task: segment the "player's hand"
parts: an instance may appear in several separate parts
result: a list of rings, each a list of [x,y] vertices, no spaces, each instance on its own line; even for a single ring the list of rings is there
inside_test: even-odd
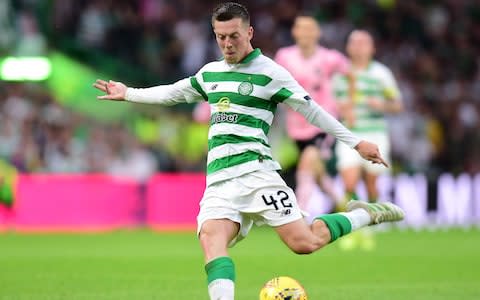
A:
[[[126,93],[127,89],[126,85],[120,82],[116,82],[111,80],[109,81],[108,82],[100,79],[97,79],[93,86],[98,89],[107,94],[105,95],[96,97],[99,99],[104,100],[113,100],[120,101],[125,100]]]
[[[366,141],[361,141],[356,147],[355,145],[355,150],[365,159],[375,164],[382,164],[386,167],[390,167],[388,165],[383,158],[382,158],[377,145]]]

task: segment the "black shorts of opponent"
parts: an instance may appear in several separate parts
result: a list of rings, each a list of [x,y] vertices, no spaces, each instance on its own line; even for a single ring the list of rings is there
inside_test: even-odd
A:
[[[327,134],[322,132],[313,137],[313,138],[305,140],[295,140],[295,142],[300,152],[304,152],[303,151],[306,147],[311,145],[320,148],[323,142],[327,136]]]

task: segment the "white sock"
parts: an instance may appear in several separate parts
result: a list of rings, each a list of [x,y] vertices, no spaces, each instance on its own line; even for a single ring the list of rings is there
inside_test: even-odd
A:
[[[209,296],[210,295],[210,300],[234,300],[234,282],[228,279],[217,279],[213,281],[208,285]]]
[[[358,208],[348,212],[343,212],[339,214],[341,214],[348,218],[352,226],[352,231],[354,231],[358,229],[366,226],[370,224],[371,222],[371,218],[367,211],[363,209],[359,208]]]

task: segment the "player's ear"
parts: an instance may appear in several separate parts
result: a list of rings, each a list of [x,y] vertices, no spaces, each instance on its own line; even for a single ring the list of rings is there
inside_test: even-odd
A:
[[[254,31],[254,30],[252,26],[249,26],[248,31],[248,35],[250,41],[253,37]]]

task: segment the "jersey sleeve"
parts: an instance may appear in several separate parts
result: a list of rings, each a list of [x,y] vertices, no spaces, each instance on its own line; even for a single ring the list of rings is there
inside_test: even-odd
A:
[[[382,84],[382,92],[385,99],[390,100],[400,101],[401,99],[401,94],[396,81],[394,77],[392,72],[387,68],[385,67],[383,70],[382,75],[380,79]]]
[[[300,85],[289,72],[284,69],[279,67],[276,73],[276,79],[274,83],[276,91],[270,100],[280,103],[284,103],[289,106],[295,111],[303,115],[309,123],[324,130],[352,148],[356,146],[361,140],[357,137],[337,120],[314,101],[311,97]]]
[[[125,100],[133,102],[155,104],[160,104],[169,106],[181,103],[192,103],[201,101],[206,97],[195,76],[183,79],[168,85],[163,85],[147,88],[128,88],[127,90]]]

